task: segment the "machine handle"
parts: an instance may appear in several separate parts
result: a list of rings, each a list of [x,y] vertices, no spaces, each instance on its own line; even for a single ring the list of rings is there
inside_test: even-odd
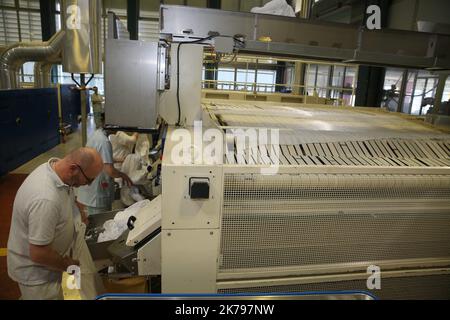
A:
[[[136,217],[134,216],[130,216],[127,223],[127,226],[129,230],[133,230],[134,228],[134,222],[136,221]]]

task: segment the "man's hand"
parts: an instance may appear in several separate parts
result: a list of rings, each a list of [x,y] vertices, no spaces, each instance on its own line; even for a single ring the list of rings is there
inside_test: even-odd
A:
[[[51,245],[46,245],[44,246],[29,244],[30,256],[31,260],[36,263],[46,267],[49,269],[57,271],[66,271],[69,266],[74,265],[79,265],[79,261],[73,259],[69,257],[63,257],[53,249]]]
[[[63,257],[63,259],[66,271],[68,268],[69,267],[75,265],[75,266],[79,266],[80,264],[81,263],[77,260],[75,260],[68,256],[64,256],[66,257]]]
[[[124,173],[121,173],[120,176],[120,178],[122,178],[124,184],[129,187],[133,185],[133,183],[131,179]]]
[[[81,214],[81,219],[83,223],[87,226],[89,225],[89,217],[86,212],[82,211],[84,212],[80,212]]]

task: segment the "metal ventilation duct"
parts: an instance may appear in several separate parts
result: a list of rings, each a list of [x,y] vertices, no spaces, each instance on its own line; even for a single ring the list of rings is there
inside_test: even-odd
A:
[[[14,89],[18,88],[17,73],[18,70],[23,63],[31,61],[44,61],[59,55],[61,51],[65,34],[64,30],[54,34],[49,41],[45,42],[16,43],[7,48],[0,57],[0,89]]]
[[[63,0],[61,6],[61,23],[62,27],[66,32],[66,40],[64,44],[63,57],[63,71],[76,74],[98,74],[102,72],[101,63],[102,56],[101,53],[101,10],[102,6],[101,1],[95,0]]]

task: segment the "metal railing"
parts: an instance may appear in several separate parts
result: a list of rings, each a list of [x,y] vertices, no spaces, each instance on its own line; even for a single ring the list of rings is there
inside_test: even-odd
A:
[[[284,84],[272,84],[249,82],[228,81],[220,80],[202,80],[202,89],[229,91],[244,92],[256,94],[279,93],[283,94],[283,93],[296,95],[300,97],[308,97],[322,99],[325,104],[329,104],[337,106],[349,106],[353,105],[355,98],[355,89],[351,88],[335,87],[331,86],[321,87],[306,85]],[[321,92],[325,92],[325,94],[320,94]],[[304,103],[306,103],[306,99],[304,99]],[[308,94],[309,91],[312,94]],[[333,98],[331,96],[333,92]]]

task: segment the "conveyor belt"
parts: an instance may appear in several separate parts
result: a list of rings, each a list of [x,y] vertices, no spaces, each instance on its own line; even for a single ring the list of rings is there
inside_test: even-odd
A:
[[[352,141],[344,142],[314,143],[308,143],[296,145],[280,145],[278,156],[274,151],[268,151],[267,146],[259,146],[255,149],[246,149],[241,152],[236,152],[227,156],[227,163],[244,165],[247,164],[256,164],[267,165],[277,163],[281,165],[329,165],[352,166],[382,166],[405,167],[450,167],[450,141],[422,140],[390,140],[385,139],[381,140]],[[280,162],[276,162],[277,157]]]
[[[280,148],[278,153],[273,151],[273,146],[264,145],[239,147],[238,138],[234,137],[234,144],[228,145],[226,160],[227,164],[251,164],[266,165],[270,164],[291,165],[320,165],[416,167],[450,167],[450,135],[429,127],[418,121],[411,121],[400,116],[368,108],[338,108],[322,106],[292,105],[280,105],[265,103],[227,102],[229,103],[205,103],[204,107],[225,131],[230,132],[234,129],[251,130],[261,128],[278,129]]]

